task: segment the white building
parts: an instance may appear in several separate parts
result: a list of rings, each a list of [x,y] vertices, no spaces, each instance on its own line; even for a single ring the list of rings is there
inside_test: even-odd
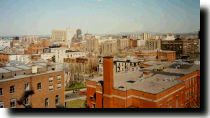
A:
[[[63,63],[64,59],[65,57],[66,59],[66,50],[68,50],[68,48],[51,48],[51,52],[54,54],[55,58],[55,62],[58,63]]]
[[[14,60],[19,61],[24,63],[28,63],[31,59],[31,55],[29,54],[26,54],[22,55],[9,55],[9,60]]]
[[[41,55],[41,59],[44,60],[50,59],[51,60],[54,54],[53,52],[49,53],[42,53]]]
[[[147,39],[151,38],[151,33],[149,33],[145,32],[147,33],[142,33],[142,36],[143,40],[149,40]]]
[[[138,47],[143,46],[145,46],[145,40],[137,40],[137,45]]]
[[[74,36],[74,34],[73,29],[69,28],[65,29],[67,30],[53,29],[52,32],[52,41],[55,42],[71,42],[71,41]]]
[[[0,40],[0,50],[2,50],[6,47],[9,47],[10,49],[10,42],[12,41],[8,40]]]
[[[74,34],[73,29],[69,28],[67,28],[65,32],[66,36],[65,42],[71,42],[72,38],[74,37]]]
[[[66,58],[74,58],[83,57],[84,56],[85,58],[87,53],[85,52],[71,51],[72,52],[67,52],[66,55],[65,59]]]
[[[170,34],[167,34],[166,38],[163,40],[175,40],[174,35],[169,33]]]

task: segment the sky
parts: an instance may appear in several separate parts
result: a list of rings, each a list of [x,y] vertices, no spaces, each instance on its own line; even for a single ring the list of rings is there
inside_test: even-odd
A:
[[[168,33],[185,33],[198,31],[200,28],[200,0],[43,0],[1,0],[0,9],[0,36],[19,35],[52,35],[52,29],[60,29],[64,30],[69,27],[73,29],[76,35],[76,29],[81,29],[82,33],[86,33],[99,34],[114,34],[122,32],[145,32]]]

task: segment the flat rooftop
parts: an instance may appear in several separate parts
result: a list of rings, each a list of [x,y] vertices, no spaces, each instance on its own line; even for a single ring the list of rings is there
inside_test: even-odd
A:
[[[128,72],[123,72],[115,73],[114,76],[114,88],[120,90],[125,91],[131,89],[132,89],[153,94],[157,94],[178,84],[184,81],[179,80],[175,80],[181,77],[191,73],[197,70],[200,70],[200,66],[198,65],[192,65],[190,68],[186,69],[178,69],[170,68],[168,67],[174,63],[164,62],[159,62],[155,61],[151,63],[148,62],[149,65],[153,65],[150,67],[134,71]],[[164,71],[158,72],[153,70],[156,64],[162,64],[165,66],[167,66],[167,69],[162,70]],[[94,78],[86,79],[88,80],[97,82],[99,81],[103,81],[103,76]],[[150,71],[151,73],[149,77],[145,77],[143,74],[143,71]]]
[[[15,67],[4,67],[2,68],[7,70],[14,71],[20,71],[23,70]]]
[[[6,73],[11,72],[2,68],[0,68],[0,73]]]

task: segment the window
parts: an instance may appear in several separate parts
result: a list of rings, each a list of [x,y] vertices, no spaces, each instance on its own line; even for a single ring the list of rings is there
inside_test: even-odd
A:
[[[15,107],[16,103],[15,105],[15,99],[10,99],[10,106],[11,108]]]
[[[187,92],[185,92],[185,98],[187,101]]]
[[[49,87],[49,91],[53,91],[53,85],[50,85]]]
[[[29,96],[25,98],[25,104],[28,105],[29,103]]]
[[[39,84],[38,82],[37,86],[37,90],[41,90],[42,87],[40,82]]]
[[[194,77],[193,79],[193,86],[194,84]]]
[[[170,101],[170,109],[171,107],[171,99]]]
[[[191,85],[191,79],[189,80],[190,82],[190,87]]]
[[[10,86],[10,93],[15,93],[15,86]]]
[[[49,99],[47,97],[45,100],[45,108],[49,108]]]
[[[3,101],[0,101],[0,108],[4,108],[4,104]]]
[[[167,108],[169,108],[169,101],[167,101]]]
[[[176,108],[178,108],[178,96],[176,96]]]
[[[191,96],[191,88],[190,90],[190,98]]]
[[[29,83],[26,83],[25,86],[25,90],[29,90]]]
[[[162,104],[161,103],[160,108],[162,108]]]
[[[59,105],[59,95],[56,95],[55,100],[55,105]]]
[[[57,85],[57,89],[61,89],[61,83],[60,83],[58,84]]]
[[[49,77],[49,82],[53,82],[53,77]]]
[[[3,88],[0,88],[0,96],[3,95]]]
[[[57,79],[58,81],[61,80],[61,75],[57,75]]]
[[[193,89],[193,96],[194,94],[194,87]]]

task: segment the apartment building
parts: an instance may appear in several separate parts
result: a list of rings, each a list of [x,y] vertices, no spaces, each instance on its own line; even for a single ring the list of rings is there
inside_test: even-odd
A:
[[[155,50],[143,50],[141,51],[136,51],[135,54],[137,57],[143,60],[150,60],[157,61],[161,61],[174,62],[172,61],[176,60],[176,53],[175,51],[171,51]]]
[[[50,44],[50,39],[43,39],[42,42],[44,48],[50,48],[48,47],[52,44]]]
[[[142,36],[143,35],[130,35],[130,38],[128,39],[134,39],[132,40],[137,39],[143,39]]]
[[[35,36],[23,36],[22,39],[22,43],[28,43],[26,44],[36,43],[34,44],[38,43],[39,39],[38,41],[39,37]]]
[[[54,62],[59,63],[63,63],[64,59],[65,57],[66,59],[66,50],[68,50],[68,48],[51,48],[51,52],[54,53],[53,59],[54,57]]]
[[[73,29],[69,28],[68,28],[65,30],[53,29],[52,32],[52,42],[71,42],[71,41],[74,36]]]
[[[76,32],[76,36],[79,37],[82,33],[81,29],[77,29]]]
[[[57,70],[54,65],[52,65],[46,64],[49,66],[32,65],[28,65],[12,67],[8,67],[0,68],[0,76],[1,74],[0,81],[0,107],[3,108],[61,108],[65,106],[65,98],[64,77],[64,71],[60,70]]]
[[[109,41],[104,41],[106,42],[102,42],[101,45],[101,54],[104,55],[113,55],[117,53],[117,42]]]
[[[197,105],[194,103],[199,103],[200,83],[200,66],[196,65],[174,64],[166,62],[149,62],[150,66],[143,69],[131,72],[125,73],[117,73],[113,74],[113,70],[109,68],[113,68],[113,57],[103,57],[103,77],[99,77],[95,78],[87,79],[87,106],[90,108],[186,108],[199,106],[199,104]],[[159,69],[164,67],[167,67],[167,69]],[[162,67],[155,65],[159,65],[162,64]]]
[[[153,50],[159,48],[157,49],[161,49],[161,40],[157,40],[151,39],[150,40],[146,40],[145,43],[145,45],[148,49]]]
[[[117,40],[117,49],[120,50],[127,49],[125,48],[129,47],[129,39],[125,38],[120,38],[118,39]]]
[[[38,54],[43,53],[43,44],[37,44],[31,43],[28,48],[27,50],[24,50],[24,54]]]
[[[145,32],[147,33],[142,33],[142,36],[143,40],[147,40],[151,38],[151,33],[149,33]]]
[[[86,47],[87,51],[95,52],[99,52],[98,47],[98,39],[97,39],[93,36],[92,36],[86,39]]]

